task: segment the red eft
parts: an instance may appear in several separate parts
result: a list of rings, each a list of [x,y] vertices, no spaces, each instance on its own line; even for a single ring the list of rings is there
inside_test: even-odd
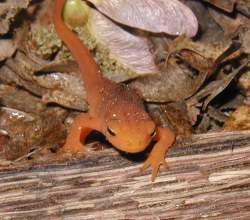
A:
[[[71,127],[64,146],[62,148],[63,152],[72,153],[87,151],[83,144],[86,138],[93,130],[101,132],[113,146],[122,151],[130,153],[136,153],[144,151],[152,140],[156,142],[153,148],[141,169],[144,170],[151,166],[152,174],[151,178],[154,182],[161,164],[166,165],[165,158],[165,154],[175,140],[175,134],[167,128],[157,127],[153,121],[145,110],[143,101],[136,91],[127,85],[113,82],[103,77],[99,67],[93,58],[90,52],[74,33],[63,23],[62,12],[64,8],[65,0],[56,0],[54,11],[54,23],[56,31],[61,40],[64,42],[71,52],[73,57],[79,65],[81,75],[87,94],[87,101],[89,105],[89,111],[78,115],[75,119]]]

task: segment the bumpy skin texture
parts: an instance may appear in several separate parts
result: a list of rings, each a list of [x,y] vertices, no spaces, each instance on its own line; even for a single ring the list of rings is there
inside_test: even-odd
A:
[[[81,42],[76,35],[67,28],[62,19],[62,11],[66,0],[56,0],[54,11],[54,23],[58,35],[70,50],[72,55],[79,65],[81,76],[85,86],[87,94],[87,99],[90,109],[88,113],[83,113],[76,117],[70,130],[65,144],[62,149],[62,152],[73,154],[87,151],[83,144],[86,138],[92,130],[96,130],[104,134],[110,143],[118,149],[130,153],[135,153],[144,151],[152,140],[157,141],[149,156],[145,162],[142,170],[152,166],[152,182],[157,175],[160,165],[165,163],[165,155],[168,149],[175,140],[175,134],[168,129],[157,127],[145,110],[142,99],[136,92],[127,85],[115,83],[103,77],[98,66],[87,48]]]

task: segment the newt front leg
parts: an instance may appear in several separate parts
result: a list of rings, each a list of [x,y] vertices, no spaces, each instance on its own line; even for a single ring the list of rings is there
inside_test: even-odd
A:
[[[89,134],[94,130],[100,130],[97,128],[99,128],[97,120],[93,118],[88,114],[84,113],[79,115],[75,118],[73,123],[69,131],[65,144],[60,150],[61,153],[74,155],[84,153],[88,150],[86,148],[84,145],[86,139]]]
[[[161,164],[162,164],[165,166],[167,165],[165,159],[166,152],[167,152],[170,147],[171,147],[175,140],[175,136],[173,132],[166,128],[158,128],[157,133],[155,137],[155,139],[157,142],[150,153],[148,157],[144,163],[143,168],[142,166],[142,171],[146,170],[147,168],[151,166],[152,168],[152,173],[151,180],[154,181],[156,177]]]

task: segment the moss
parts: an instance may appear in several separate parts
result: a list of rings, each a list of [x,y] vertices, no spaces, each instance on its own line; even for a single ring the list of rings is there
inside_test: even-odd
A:
[[[38,56],[43,58],[45,59],[49,59],[62,47],[62,43],[61,41],[57,36],[54,29],[54,25],[52,24],[45,27],[41,27],[32,32],[30,37],[32,42],[35,44],[35,52]]]

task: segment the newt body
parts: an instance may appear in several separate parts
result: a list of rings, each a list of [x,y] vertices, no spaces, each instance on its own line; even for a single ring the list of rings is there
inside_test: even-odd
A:
[[[130,153],[136,153],[144,151],[153,139],[156,143],[145,163],[144,162],[143,170],[151,166],[152,168],[152,181],[156,176],[161,164],[165,164],[165,155],[168,149],[175,140],[175,136],[173,132],[166,128],[157,127],[153,121],[145,110],[143,101],[136,91],[127,85],[115,83],[103,77],[99,67],[86,47],[78,38],[64,23],[62,17],[62,12],[65,4],[65,0],[55,0],[54,23],[58,35],[70,50],[80,69],[82,79],[84,83],[87,95],[87,101],[89,105],[89,109],[88,113],[82,113],[76,117],[71,127],[65,144],[62,149],[63,152],[75,153],[87,151],[83,144],[87,136],[94,130],[98,131],[105,135],[109,142],[118,149]]]

